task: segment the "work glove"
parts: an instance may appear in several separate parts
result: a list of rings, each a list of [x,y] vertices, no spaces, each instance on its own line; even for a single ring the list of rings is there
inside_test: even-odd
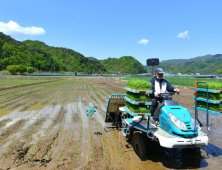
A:
[[[154,96],[156,97],[160,97],[160,93],[154,92]]]
[[[180,93],[180,90],[178,89],[174,89],[175,92]]]

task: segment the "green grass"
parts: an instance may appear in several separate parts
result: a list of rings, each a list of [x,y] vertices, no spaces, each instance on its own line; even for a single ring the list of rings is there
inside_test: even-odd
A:
[[[208,93],[208,98],[211,100],[222,100],[222,93]],[[199,92],[198,90],[197,95],[198,97],[205,98],[206,100],[207,96],[207,93],[205,92]]]
[[[139,94],[128,92],[126,92],[126,97],[127,97],[133,100],[134,101],[150,101],[151,100],[150,96]]]
[[[126,83],[126,85],[127,87],[132,89],[139,90],[150,90],[151,89],[151,85],[148,81],[136,79],[132,79],[130,80]]]
[[[208,103],[208,109],[214,111],[221,111],[222,109],[222,104],[216,104]],[[198,107],[204,108],[207,109],[207,103],[206,102],[198,101],[197,102]]]
[[[150,111],[149,107],[148,109],[146,105],[134,105],[128,102],[125,103],[125,104],[127,108],[129,108],[132,112],[137,113],[149,113]]]
[[[206,82],[212,84],[212,83],[217,84],[221,84],[217,86],[222,86],[222,82],[222,79],[212,79],[202,78],[186,77],[162,77],[165,79],[171,84],[175,85],[192,86],[194,87],[195,85],[195,81],[202,82]],[[130,80],[134,79],[143,80],[148,82],[150,81],[152,77],[142,77],[134,76],[130,76],[123,79],[124,80]]]

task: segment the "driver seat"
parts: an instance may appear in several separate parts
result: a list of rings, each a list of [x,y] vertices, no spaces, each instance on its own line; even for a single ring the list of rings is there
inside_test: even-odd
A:
[[[164,101],[163,102],[163,106],[172,106],[179,105],[177,101],[173,100],[166,100]]]

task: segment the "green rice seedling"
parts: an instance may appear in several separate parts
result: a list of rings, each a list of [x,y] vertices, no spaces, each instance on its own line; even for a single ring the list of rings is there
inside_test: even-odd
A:
[[[208,109],[214,111],[221,111],[222,109],[222,104],[216,104],[208,103]],[[197,102],[197,106],[203,108],[207,109],[207,103],[206,102],[198,101]]]
[[[222,100],[222,93],[208,93],[208,99],[211,100]],[[197,96],[201,98],[205,98],[206,100],[207,96],[207,93],[205,92],[199,92],[198,90],[197,95]]]
[[[129,108],[132,112],[137,113],[149,113],[150,111],[150,109],[145,105],[134,105],[128,102],[125,103],[125,104],[127,108]]]
[[[136,79],[131,79],[133,80],[129,80],[126,85],[127,85],[127,87],[132,89],[139,90],[150,90],[151,89],[151,85],[148,81]]]
[[[126,92],[126,97],[127,97],[133,100],[134,101],[150,101],[151,100],[150,96],[140,94],[128,92]]]
[[[208,84],[208,89],[218,90],[222,90],[222,83],[218,82],[207,82]],[[198,88],[202,88],[206,89],[207,87],[207,85],[203,83],[199,83],[201,84],[198,84]]]

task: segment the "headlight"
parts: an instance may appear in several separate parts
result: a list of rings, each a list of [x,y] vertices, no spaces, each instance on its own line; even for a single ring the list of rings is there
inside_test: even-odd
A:
[[[194,130],[198,129],[198,125],[199,127],[198,122],[197,120],[196,122],[196,128],[195,125],[195,120],[192,116],[191,118],[191,122],[192,130],[196,131]]]
[[[184,131],[187,131],[187,128],[185,124],[179,119],[171,113],[169,113],[168,117],[169,119],[175,126]]]

